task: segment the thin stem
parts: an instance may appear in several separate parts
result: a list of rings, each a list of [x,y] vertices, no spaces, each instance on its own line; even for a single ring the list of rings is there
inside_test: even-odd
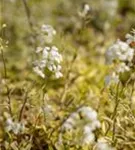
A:
[[[116,120],[115,119],[117,118],[115,118],[117,114],[117,110],[119,103],[120,102],[118,97],[119,95],[119,87],[120,83],[118,83],[116,88],[116,92],[115,103],[115,107],[111,118],[113,121],[113,135],[114,137],[115,126]],[[109,131],[111,126],[109,124],[109,126],[106,131],[105,134],[106,135],[107,135]],[[123,87],[121,91],[120,93],[122,93],[123,89]]]
[[[5,60],[4,55],[4,53],[2,49],[1,50],[2,62],[3,62],[4,70],[4,77],[6,80],[7,76],[7,72]]]
[[[24,101],[20,111],[20,113],[18,121],[20,122],[22,118],[25,106],[27,102],[28,98],[28,93],[26,91]]]
[[[5,84],[7,92],[7,96],[8,102],[7,100],[9,112],[12,117],[12,111],[11,104],[11,100],[10,96],[11,92],[7,84]],[[2,63],[3,61],[4,71],[4,79],[7,79],[7,72],[6,65],[5,61],[4,54],[3,50],[1,48]]]
[[[25,10],[28,22],[31,29],[33,32],[33,24],[31,18],[31,13],[26,1],[27,0],[22,0],[22,1],[24,5]]]
[[[120,83],[118,83],[116,91],[116,99],[115,100],[116,104],[114,110],[113,117],[112,115],[113,123],[113,130],[112,141],[115,142],[115,137],[116,125],[117,119],[116,121],[117,115],[117,111],[120,100],[119,99],[119,87]],[[123,87],[122,90],[123,92]]]
[[[70,67],[68,69],[66,76],[66,81],[67,81],[64,87],[64,89],[60,97],[60,101],[63,106],[66,96],[67,92],[67,91],[69,87],[70,82],[71,82],[69,78],[70,78],[70,74],[72,70],[72,67],[77,57],[77,53],[75,52],[72,60],[71,63]]]
[[[26,1],[27,0],[22,0],[25,10],[28,22],[30,28],[32,33],[31,34],[32,40],[33,38],[32,44],[34,45],[34,49],[36,49],[37,45],[36,40],[37,42],[36,33],[34,29],[34,25],[31,18],[31,12]]]
[[[135,82],[133,82],[131,89],[130,100],[130,104],[129,105],[132,111],[132,98],[134,90],[134,86]]]

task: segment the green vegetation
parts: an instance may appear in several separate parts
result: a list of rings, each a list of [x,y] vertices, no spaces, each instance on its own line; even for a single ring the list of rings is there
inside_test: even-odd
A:
[[[4,150],[135,150],[135,53],[135,0],[128,0],[0,0],[0,89],[0,149]]]

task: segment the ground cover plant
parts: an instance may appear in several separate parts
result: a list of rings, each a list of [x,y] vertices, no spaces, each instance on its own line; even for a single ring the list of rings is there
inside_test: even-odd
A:
[[[135,0],[52,0],[0,0],[0,149],[4,150],[135,150]]]

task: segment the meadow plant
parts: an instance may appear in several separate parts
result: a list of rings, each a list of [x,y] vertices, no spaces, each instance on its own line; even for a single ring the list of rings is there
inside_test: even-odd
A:
[[[125,21],[123,28],[125,32],[129,30],[129,24],[134,24],[132,17],[135,16],[130,5],[126,6],[120,1],[113,0],[88,1],[85,4],[78,0],[72,1],[62,1],[58,2],[52,1],[29,1],[23,0],[21,1],[11,0],[6,2],[1,7],[6,9],[2,9],[4,18],[0,19],[3,24],[0,30],[0,67],[1,71],[0,76],[0,149],[3,150],[134,150],[135,144],[135,112],[134,108],[135,104],[135,83],[135,30],[123,37],[123,30],[118,38],[111,46],[107,47],[116,38],[114,33],[120,30],[118,26],[120,22]],[[20,6],[20,12],[16,11],[16,7]],[[78,12],[76,8],[80,8],[83,6],[82,10]],[[106,30],[108,23],[110,31]],[[109,18],[116,15],[117,17]],[[25,25],[26,19],[28,24]],[[7,25],[3,22],[7,21]],[[124,15],[129,17],[123,17]]]
[[[130,45],[134,43],[134,34],[133,36],[129,34],[126,35],[127,40],[128,41],[124,42],[118,39],[113,45],[109,47],[109,48],[106,52],[106,62],[111,65],[113,62],[114,66],[115,66],[112,74],[111,77],[107,76],[106,79],[107,82],[105,83],[109,83],[109,78],[110,80],[111,82],[111,79],[116,81],[117,83],[118,81],[118,76],[120,80],[120,75],[125,72],[130,72],[128,71],[133,70],[134,66],[133,60],[134,56],[134,46]]]
[[[39,55],[41,55],[40,59],[36,60],[35,59],[34,65],[34,69],[33,67],[34,72],[35,72],[40,76],[45,79],[46,73],[47,72],[53,73],[56,78],[59,78],[63,76],[61,72],[61,66],[60,64],[62,60],[62,55],[58,52],[58,48],[55,46],[45,46],[44,48],[40,47],[37,47],[36,52]],[[56,32],[51,25],[47,25],[43,24],[41,30],[42,28],[42,32],[46,35],[44,35],[44,39],[45,43],[52,43],[53,37],[56,33]]]

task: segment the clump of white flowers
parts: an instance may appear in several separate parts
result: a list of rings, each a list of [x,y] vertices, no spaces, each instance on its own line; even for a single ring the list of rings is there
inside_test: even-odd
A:
[[[39,47],[36,52],[39,53],[41,53],[41,58],[40,60],[36,60],[34,63],[35,67],[34,66],[34,71],[40,76],[43,78],[45,78],[45,71],[49,70],[51,72],[55,75],[56,78],[58,78],[62,77],[61,69],[61,65],[60,64],[62,60],[62,55],[58,52],[58,48],[54,46],[50,47],[46,47],[43,49],[41,48],[39,52]]]
[[[106,60],[107,64],[113,65],[112,64],[116,65],[113,67],[115,68],[112,74],[107,76],[105,80],[106,84],[110,84],[113,80],[113,82],[118,83],[119,80],[119,76],[121,73],[128,72],[130,71],[133,65],[133,61],[132,63],[134,56],[134,49],[131,45],[132,42],[134,42],[135,36],[135,31],[133,35],[127,34],[126,37],[127,41],[125,42],[124,42],[120,40],[118,40],[111,46],[109,48],[106,52]]]
[[[66,131],[71,132],[73,132],[73,135],[75,131],[76,132],[81,131],[81,136],[78,136],[78,141],[81,141],[82,144],[86,144],[87,145],[92,144],[95,140],[95,136],[93,131],[94,131],[99,128],[100,128],[101,125],[98,119],[97,118],[97,112],[90,107],[84,106],[80,108],[76,111],[77,112],[72,113],[64,123],[62,126],[62,132]],[[76,133],[75,134],[76,136]]]
[[[108,49],[106,53],[107,63],[111,64],[111,62],[112,64],[114,60],[125,61],[131,62],[133,58],[134,53],[134,49],[130,47],[127,43],[120,40],[117,40],[116,43],[115,43]]]
[[[25,129],[25,127],[23,123],[13,121],[11,118],[9,118],[6,120],[5,129],[7,132],[13,131],[12,132],[17,135],[18,134],[22,133]]]
[[[33,67],[34,72],[36,72],[40,77],[45,78],[49,72],[53,74],[56,78],[59,78],[63,76],[61,72],[61,68],[62,56],[59,52],[58,48],[55,46],[45,46],[44,48],[40,47],[39,46],[36,50],[36,52],[39,57],[35,62],[34,60],[34,69]],[[51,43],[52,41],[53,35],[57,34],[56,33],[56,32],[53,28],[52,26],[48,25],[42,25],[42,31],[46,34],[45,36],[45,42],[46,40],[49,41],[46,38],[48,38]]]
[[[109,145],[109,143],[103,138],[102,138],[97,140],[99,141],[97,142],[94,150],[114,150],[116,149]]]

